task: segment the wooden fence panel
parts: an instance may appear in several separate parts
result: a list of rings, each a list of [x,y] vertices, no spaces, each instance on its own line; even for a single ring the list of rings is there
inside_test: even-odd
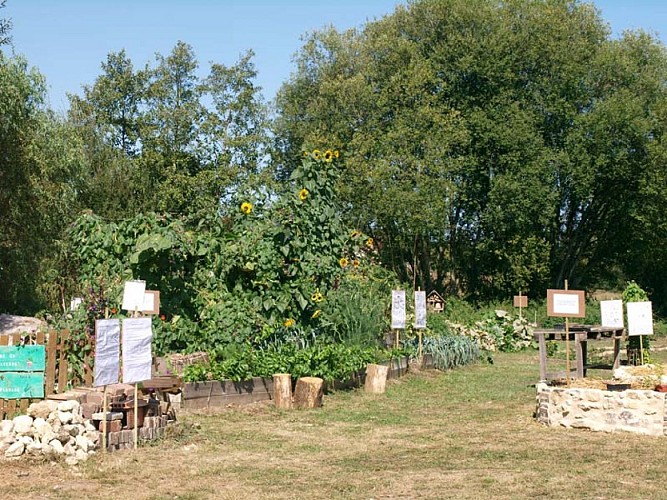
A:
[[[67,341],[70,335],[69,330],[56,331],[51,329],[47,334],[40,332],[33,335],[24,336],[20,334],[0,335],[0,346],[11,345],[20,345],[23,336],[25,343],[41,345],[45,345],[46,355],[46,365],[44,375],[45,395],[46,397],[57,392],[62,393],[68,389],[69,383],[92,386],[93,382],[92,354],[87,354],[83,362],[83,380],[73,373],[70,377],[69,370],[69,364],[67,358]],[[0,399],[0,419],[10,418],[19,413],[25,413],[29,405],[35,399]]]
[[[46,349],[47,354],[45,376],[45,395],[47,396],[54,393],[56,376],[56,360],[57,342],[58,332],[54,330],[50,330],[48,337],[48,343]]]

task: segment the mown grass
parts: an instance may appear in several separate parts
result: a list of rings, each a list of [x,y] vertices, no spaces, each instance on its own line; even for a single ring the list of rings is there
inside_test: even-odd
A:
[[[360,391],[337,393],[326,397],[324,408],[311,411],[280,411],[267,404],[205,412],[184,414],[171,436],[157,446],[147,446],[137,450],[100,456],[77,468],[48,463],[32,464],[26,461],[3,463],[0,486],[6,498],[93,498],[172,499],[245,498],[353,499],[408,498],[660,498],[666,495],[663,481],[665,438],[547,428],[534,422],[535,394],[533,385],[538,376],[537,355],[532,351],[526,353],[497,355],[494,364],[465,367],[446,373],[426,371],[393,382],[384,395],[367,395]]]

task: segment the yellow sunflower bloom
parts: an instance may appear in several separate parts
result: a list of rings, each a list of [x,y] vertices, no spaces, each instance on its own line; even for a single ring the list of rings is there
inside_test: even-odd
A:
[[[355,230],[351,233],[350,237],[354,239],[359,238],[357,237],[361,236],[361,232],[357,230]]]
[[[288,318],[288,319],[283,322],[285,323],[283,323],[286,328],[290,328],[294,326],[295,324],[295,320],[291,318]]]
[[[320,316],[321,312],[322,311],[318,309],[312,314],[311,319],[315,319]]]
[[[374,244],[374,242],[373,238],[368,238],[366,241],[366,246],[369,248],[373,248]]]
[[[353,267],[359,267],[360,263],[360,261],[356,259],[352,262]]]
[[[315,149],[312,153],[313,158],[317,160],[319,160],[320,159],[322,155],[320,151],[317,149]]]
[[[320,291],[318,290],[312,295],[311,296],[311,300],[314,302],[318,303],[323,301],[325,299],[324,298]]]
[[[335,158],[339,158],[339,151],[337,150],[336,149],[333,153],[333,154]]]
[[[247,215],[251,213],[253,208],[252,204],[248,202],[243,202],[240,207],[241,212]]]
[[[344,268],[348,266],[349,262],[349,260],[345,257],[343,257],[339,259],[339,262],[340,266]]]
[[[303,201],[308,198],[309,194],[309,191],[306,189],[304,188],[299,191],[299,199]]]
[[[333,153],[331,150],[327,150],[324,154],[323,157],[325,162],[331,162],[333,159],[334,154]]]

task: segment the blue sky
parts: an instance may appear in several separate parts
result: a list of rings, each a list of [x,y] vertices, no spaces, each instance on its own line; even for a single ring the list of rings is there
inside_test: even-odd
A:
[[[258,72],[258,83],[267,99],[273,98],[277,90],[294,69],[292,58],[301,45],[301,35],[331,24],[340,30],[358,26],[393,12],[395,6],[407,2],[396,0],[169,0],[8,0],[6,8],[0,11],[0,17],[12,18],[13,51],[23,56],[45,76],[49,88],[50,104],[53,109],[62,111],[67,108],[66,92],[81,93],[82,84],[92,84],[101,71],[100,65],[109,53],[125,49],[136,68],[153,62],[155,53],[167,55],[179,39],[191,45],[199,61],[202,75],[206,74],[210,62],[232,65],[248,48],[255,51],[254,63]],[[616,35],[626,29],[642,29],[659,34],[663,42],[667,41],[667,0],[595,0],[594,4],[601,10],[602,16]]]

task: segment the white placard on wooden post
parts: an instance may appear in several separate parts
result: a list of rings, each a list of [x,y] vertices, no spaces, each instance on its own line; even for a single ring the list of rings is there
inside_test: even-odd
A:
[[[406,329],[406,296],[404,290],[392,290],[392,306],[391,329]]]
[[[581,290],[559,290],[549,289],[547,292],[547,315],[551,317],[562,317],[566,318],[573,317],[585,317],[585,293]]]
[[[615,328],[624,328],[623,305],[622,300],[607,300],[600,302],[601,314],[601,326]]]
[[[117,319],[100,319],[95,322],[96,339],[95,350],[94,386],[97,387],[118,383],[119,379],[120,363],[120,321]]]
[[[140,280],[136,280],[134,281],[129,281],[125,282],[122,304],[122,309],[129,311],[138,311],[142,310],[144,304],[146,283]]]
[[[426,296],[426,291],[414,291],[415,309],[415,318],[414,329],[425,329],[427,325]]]
[[[627,316],[628,320],[628,336],[647,335],[653,335],[652,303],[648,301],[644,302],[630,302],[626,303]]]
[[[152,321],[150,317],[142,317],[140,318],[128,318],[123,320],[122,352],[123,366],[123,383],[131,384],[151,379],[152,353],[151,347],[152,337]]]

